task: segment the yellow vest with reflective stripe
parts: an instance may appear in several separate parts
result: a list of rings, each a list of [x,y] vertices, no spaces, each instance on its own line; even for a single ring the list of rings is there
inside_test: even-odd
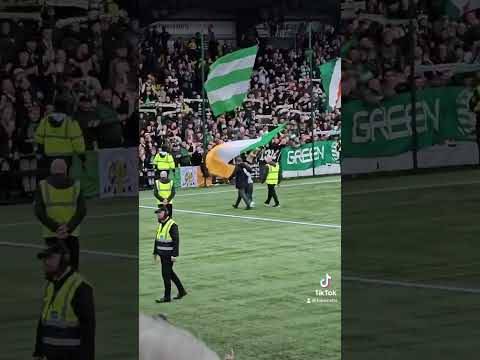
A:
[[[70,187],[62,189],[58,189],[49,184],[46,180],[42,180],[39,185],[41,190],[43,200],[46,210],[48,216],[60,224],[64,223],[68,223],[76,211],[77,205],[77,201],[80,191],[80,183],[77,181]],[[42,233],[43,237],[55,237],[56,233],[50,231],[47,227],[43,226],[43,231]],[[71,234],[78,237],[80,231],[79,226]]]
[[[266,180],[266,184],[270,184],[274,185],[278,184],[279,172],[279,165],[277,164],[274,166],[268,164],[268,172]]]
[[[41,323],[43,329],[42,343],[49,346],[80,346],[79,325],[79,321],[73,310],[71,303],[77,289],[85,281],[82,276],[75,272],[68,277],[59,290],[55,293],[53,282],[47,282],[44,290],[44,294],[42,310]]]
[[[76,124],[71,118],[66,117],[59,127],[52,126],[46,116],[41,122],[36,132],[35,137],[36,142],[44,146],[44,151],[47,156],[70,156],[74,153],[85,153],[85,146],[82,132],[78,124]]]
[[[159,224],[155,240],[155,247],[157,251],[157,252],[166,251],[173,251],[173,246],[172,239],[170,235],[170,230],[171,228],[175,223],[173,219],[169,219],[165,224]]]
[[[159,154],[156,155],[153,160],[155,165],[159,171],[175,169],[175,163],[172,155],[168,153],[164,156],[162,156]]]
[[[173,180],[171,180],[167,183],[163,183],[159,180],[156,180],[155,183],[160,196],[161,197],[165,199],[167,199],[171,194],[173,186]],[[157,199],[157,203],[159,204],[163,203],[161,201]],[[169,204],[173,204],[173,200],[170,200]]]

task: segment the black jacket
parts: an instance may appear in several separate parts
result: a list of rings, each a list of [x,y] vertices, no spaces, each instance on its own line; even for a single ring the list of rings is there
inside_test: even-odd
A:
[[[78,353],[72,354],[71,353],[46,354],[43,348],[41,340],[43,327],[39,319],[37,327],[35,349],[33,355],[35,357],[47,356],[49,360],[62,360],[66,359],[73,360],[95,360],[95,337],[96,323],[93,290],[91,286],[84,282],[79,286],[74,295],[71,304],[74,311],[79,320],[81,343]],[[56,291],[61,288],[70,275],[74,274],[72,269],[63,278],[54,282],[54,287]]]
[[[241,163],[236,166],[234,174],[235,178],[235,184],[237,189],[244,189],[248,187],[248,177],[242,169],[246,169],[249,173],[252,173],[252,170],[249,165],[248,165],[244,163]]]
[[[164,198],[160,196],[159,191],[157,188],[156,184],[155,183],[154,190],[154,195],[158,200],[163,202]],[[172,186],[171,193],[169,197],[166,200],[169,202],[173,199],[176,193],[175,188],[175,186]],[[160,180],[163,183],[168,183],[170,180],[167,179],[167,182],[163,182]]]
[[[173,224],[170,229],[170,235],[172,239],[173,249],[173,251],[171,251],[157,250],[156,245],[156,233],[155,236],[154,247],[153,251],[153,255],[164,256],[171,256],[178,257],[179,255],[179,233],[178,226],[177,224]],[[162,223],[162,225],[166,224],[169,218],[168,217],[166,221]]]
[[[45,204],[43,199],[40,187],[38,187],[34,199],[34,209],[37,219],[52,232],[56,231],[60,224],[59,224],[47,215]],[[73,232],[76,228],[83,220],[87,213],[85,200],[81,191],[77,200],[77,206],[76,211],[70,220],[67,224],[68,230],[69,233]],[[64,189],[73,185],[75,181],[69,177],[61,175],[52,175],[46,179],[47,183],[59,189]]]

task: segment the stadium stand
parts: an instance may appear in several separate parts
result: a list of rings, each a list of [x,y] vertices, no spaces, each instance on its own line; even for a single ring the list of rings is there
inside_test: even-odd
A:
[[[355,1],[342,1],[342,7],[351,9],[347,17],[344,12],[340,38],[342,45],[342,95],[344,102],[353,99],[359,99],[375,103],[403,92],[409,91],[412,87],[409,81],[411,69],[412,40],[409,30],[409,18],[408,1],[387,1],[368,0],[359,2]],[[416,89],[422,89],[427,87],[451,85],[470,86],[478,71],[463,73],[454,72],[451,68],[441,68],[433,69],[434,65],[451,63],[474,64],[478,63],[480,53],[479,10],[470,11],[460,16],[453,17],[445,11],[444,2],[417,1],[414,58],[415,66],[431,66],[432,71],[416,72],[415,80]]]
[[[66,98],[71,107],[71,115],[81,125],[88,150],[134,145],[138,144],[136,114],[138,57],[137,44],[140,33],[138,21],[131,18],[113,2],[99,1],[87,10],[76,7],[68,8],[45,7],[42,12],[27,12],[23,7],[21,15],[11,16],[5,9],[0,20],[0,82],[1,86],[0,109],[0,201],[16,202],[29,199],[35,190],[42,157],[35,151],[34,134],[39,121],[52,110],[55,98]]]
[[[259,37],[258,26],[249,28],[237,37],[236,46],[230,42],[217,39],[214,28],[211,24],[205,37],[205,69],[219,57],[238,48],[259,44],[259,50],[251,83],[251,89],[242,109],[214,118],[207,106],[205,127],[203,127],[201,101],[202,72],[201,36],[199,32],[192,38],[175,37],[159,25],[147,26],[141,44],[141,61],[139,93],[141,112],[141,124],[139,149],[140,187],[151,187],[153,174],[151,160],[160,147],[166,145],[174,155],[178,166],[202,166],[205,147],[207,151],[215,145],[225,141],[256,138],[276,125],[286,122],[288,130],[272,143],[272,148],[277,149],[287,145],[294,146],[337,137],[341,126],[340,112],[327,113],[325,107],[325,96],[319,77],[318,66],[338,56],[340,48],[339,38],[333,26],[325,26],[312,33],[312,45],[314,56],[313,91],[314,99],[310,99],[310,68],[308,59],[309,37],[306,24],[302,25],[296,35],[293,47],[278,46],[265,40],[279,33],[281,24],[267,21],[267,36]],[[316,111],[312,138],[311,115],[312,105]]]

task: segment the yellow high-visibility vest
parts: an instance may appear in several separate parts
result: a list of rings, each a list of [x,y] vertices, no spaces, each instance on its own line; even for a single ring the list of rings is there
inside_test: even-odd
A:
[[[277,164],[274,166],[269,164],[267,165],[268,169],[268,172],[266,180],[266,184],[269,184],[274,185],[278,184],[279,174],[279,164]]]
[[[42,180],[39,184],[41,191],[44,204],[45,204],[47,215],[58,223],[68,223],[77,210],[77,201],[80,191],[80,183],[77,181],[70,187],[62,189],[58,189],[49,184],[46,180]],[[49,230],[46,226],[43,226],[42,237],[56,237],[56,233]],[[71,235],[78,237],[80,232],[80,226],[78,226]]]
[[[59,127],[55,127],[51,125],[47,116],[41,120],[35,134],[35,141],[36,143],[44,146],[45,155],[50,157],[59,156],[72,156],[74,153],[81,154],[85,152],[85,144],[82,131],[78,123],[67,116]]]
[[[173,246],[172,239],[170,235],[170,230],[171,228],[175,223],[173,219],[169,219],[165,224],[159,224],[157,231],[155,245],[157,251],[173,251]]]
[[[155,183],[157,189],[159,193],[160,197],[166,199],[171,195],[173,187],[173,180],[171,180],[167,183],[163,183],[159,180],[156,180]],[[159,204],[163,203],[161,201],[157,199],[157,203]],[[173,203],[173,199],[169,201],[169,205]]]
[[[172,155],[167,153],[165,156],[161,156],[160,154],[156,154],[153,160],[153,162],[156,167],[159,171],[166,170],[166,171],[170,170],[175,169],[175,162]]]
[[[54,283],[49,281],[44,288],[44,294],[41,319],[42,333],[42,342],[44,346],[51,347],[77,347],[81,344],[79,320],[74,311],[71,303],[77,289],[85,281],[82,276],[74,272],[68,277],[59,290],[55,293]]]

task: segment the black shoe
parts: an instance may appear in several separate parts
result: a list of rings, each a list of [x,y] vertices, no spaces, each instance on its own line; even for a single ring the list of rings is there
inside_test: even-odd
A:
[[[171,302],[171,299],[163,298],[162,299],[158,299],[157,298],[156,303],[167,303]]]
[[[276,208],[280,207],[280,204],[277,204],[273,205],[274,208]]]
[[[185,290],[184,292],[180,293],[176,296],[175,295],[174,300],[179,300],[186,296],[188,294]]]
[[[238,206],[236,205],[232,205],[233,208],[238,209]]]
[[[253,208],[249,206],[244,209],[246,210],[250,210]]]

